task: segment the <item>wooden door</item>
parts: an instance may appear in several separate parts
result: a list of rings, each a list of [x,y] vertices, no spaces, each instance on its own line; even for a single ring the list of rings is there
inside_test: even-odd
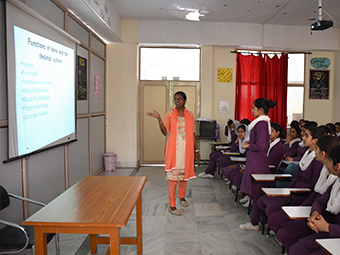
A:
[[[139,132],[140,140],[139,146],[140,164],[164,164],[164,150],[166,143],[166,138],[161,133],[157,119],[147,116],[146,113],[155,110],[159,112],[163,120],[167,111],[174,108],[173,95],[178,91],[182,91],[186,93],[187,97],[186,109],[193,112],[195,118],[199,117],[199,103],[200,91],[199,82],[166,81],[140,81],[140,114],[139,118],[140,126]]]

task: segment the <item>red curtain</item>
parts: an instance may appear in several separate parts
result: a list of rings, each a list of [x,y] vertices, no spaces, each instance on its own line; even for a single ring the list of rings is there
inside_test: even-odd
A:
[[[247,117],[250,121],[254,119],[252,112],[251,112],[254,100],[260,97],[264,97],[277,102],[277,106],[268,112],[272,122],[278,122],[286,130],[287,114],[287,86],[288,64],[288,54],[282,54],[280,58],[276,55],[271,58],[265,54],[264,56],[244,55],[237,53],[237,63],[236,86],[236,96],[235,119],[240,120]]]

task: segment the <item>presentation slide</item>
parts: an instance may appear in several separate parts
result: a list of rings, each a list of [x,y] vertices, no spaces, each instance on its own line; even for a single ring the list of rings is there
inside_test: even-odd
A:
[[[71,139],[70,135],[75,133],[75,50],[65,46],[33,33],[14,25],[15,70],[15,81],[16,85],[15,94],[17,131],[18,151],[19,156],[27,154],[42,148],[64,137]]]

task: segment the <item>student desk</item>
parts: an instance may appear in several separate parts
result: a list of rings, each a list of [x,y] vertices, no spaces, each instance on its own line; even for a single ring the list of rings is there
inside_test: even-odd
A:
[[[262,188],[262,191],[268,196],[289,196],[300,193],[309,193],[312,191],[308,188]]]
[[[266,182],[271,181],[275,181],[276,179],[283,178],[290,178],[293,176],[290,174],[251,174],[252,178],[256,181],[262,181]]]
[[[67,190],[40,210],[25,220],[22,224],[34,226],[35,235],[36,255],[47,254],[46,233],[61,233],[90,234],[91,246],[91,254],[96,253],[97,244],[111,244],[107,254],[119,254],[120,250],[120,244],[124,244],[137,245],[137,254],[143,254],[142,233],[142,190],[148,177],[128,177],[94,176],[88,176],[83,179]],[[136,237],[120,237],[120,229],[126,225],[135,206],[136,206],[136,222],[137,224]],[[100,234],[108,234],[110,237],[96,237]]]
[[[224,149],[230,149],[230,146],[228,144],[230,143],[222,142],[221,142],[212,141],[208,143],[211,145],[211,150],[212,152],[217,150]]]
[[[236,162],[246,162],[246,157],[238,157],[232,156],[230,157],[231,161]]]
[[[310,217],[311,207],[312,206],[281,206],[282,209],[287,215],[290,219],[304,219]]]
[[[327,238],[323,239],[317,239],[315,240],[318,245],[322,248],[328,253],[334,255],[339,255],[340,253],[340,238]]]
[[[241,154],[238,152],[233,152],[223,151],[222,149],[222,154],[232,156],[238,156]]]
[[[299,164],[300,161],[292,161],[282,160],[282,162],[288,165],[292,163],[295,164]]]

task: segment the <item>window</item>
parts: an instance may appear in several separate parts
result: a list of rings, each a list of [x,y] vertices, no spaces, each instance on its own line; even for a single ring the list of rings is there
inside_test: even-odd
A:
[[[303,116],[303,111],[304,89],[304,74],[305,58],[305,54],[289,54],[288,63],[288,77],[287,100],[287,124],[289,125],[292,120],[300,120]]]
[[[140,80],[171,80],[194,81],[199,81],[200,75],[200,49],[190,48],[191,49],[179,48],[141,48],[141,61]]]

